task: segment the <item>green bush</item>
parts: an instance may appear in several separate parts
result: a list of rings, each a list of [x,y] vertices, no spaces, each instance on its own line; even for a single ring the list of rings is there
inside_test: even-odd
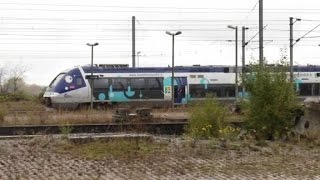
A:
[[[219,137],[220,133],[219,131],[222,129],[226,112],[226,108],[221,105],[214,97],[210,95],[206,98],[204,102],[198,102],[193,104],[188,108],[188,112],[189,112],[191,117],[190,118],[189,123],[186,129],[186,134],[196,139],[206,139],[214,137]]]
[[[27,101],[31,99],[31,97],[22,92],[17,92],[13,93],[10,93],[0,94],[0,102],[12,102],[23,101]]]
[[[245,76],[246,88],[249,93],[249,97],[248,101],[244,107],[246,118],[245,120],[247,129],[254,129],[257,133],[257,137],[263,139],[273,139],[278,138],[284,135],[289,131],[290,131],[293,125],[292,121],[295,114],[295,110],[298,105],[297,99],[293,84],[288,77],[288,67],[286,63],[282,62],[276,66],[265,66],[253,65],[250,73]]]

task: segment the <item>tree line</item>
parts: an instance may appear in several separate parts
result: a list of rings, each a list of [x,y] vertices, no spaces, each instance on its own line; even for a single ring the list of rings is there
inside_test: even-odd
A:
[[[11,66],[7,65],[0,65],[0,94],[9,94],[21,92],[25,93],[25,94],[34,96],[39,94],[42,90],[44,87],[34,84],[27,84],[24,80],[25,73],[31,69],[26,65],[20,64],[19,64]]]

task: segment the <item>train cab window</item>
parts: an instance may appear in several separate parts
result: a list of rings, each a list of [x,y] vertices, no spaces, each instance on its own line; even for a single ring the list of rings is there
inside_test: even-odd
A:
[[[60,73],[60,74],[56,76],[52,82],[51,82],[49,86],[50,88],[54,87],[59,83],[62,78],[64,78],[65,74],[66,73]]]
[[[316,77],[320,77],[320,73],[316,73]]]

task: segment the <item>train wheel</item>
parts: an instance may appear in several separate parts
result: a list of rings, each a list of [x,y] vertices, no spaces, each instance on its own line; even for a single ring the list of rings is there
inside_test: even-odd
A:
[[[45,105],[48,107],[52,107],[52,103],[50,98],[45,98]]]
[[[86,111],[90,109],[90,105],[85,103],[81,103],[79,104],[77,109],[81,111],[82,110]]]

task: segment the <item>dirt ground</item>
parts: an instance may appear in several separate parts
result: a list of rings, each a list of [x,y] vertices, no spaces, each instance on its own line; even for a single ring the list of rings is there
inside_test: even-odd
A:
[[[79,156],[75,156],[66,151],[57,153],[55,150],[62,142],[61,137],[47,136],[43,136],[39,138],[25,139],[14,139],[0,140],[0,179],[140,179],[206,179],[320,179],[320,144],[303,141],[294,143],[268,142],[263,146],[258,146],[253,143],[243,141],[228,143],[227,146],[220,146],[219,142],[211,141],[200,141],[196,143],[187,139],[180,137],[154,137],[154,143],[165,143],[164,148],[154,151],[147,155],[137,156],[126,158],[112,157],[97,159],[90,159]]]

